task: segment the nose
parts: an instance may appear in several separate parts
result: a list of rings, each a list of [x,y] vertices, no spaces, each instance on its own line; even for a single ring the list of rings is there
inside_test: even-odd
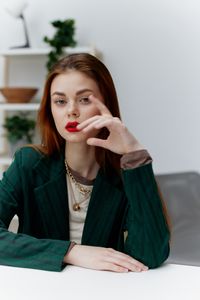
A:
[[[77,106],[75,102],[73,101],[69,101],[68,105],[67,110],[68,117],[72,116],[76,116],[77,118],[79,115],[79,111]]]

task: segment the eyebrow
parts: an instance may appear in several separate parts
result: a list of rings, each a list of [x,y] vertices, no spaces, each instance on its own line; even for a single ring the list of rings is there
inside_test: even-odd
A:
[[[84,88],[86,89],[82,89],[76,92],[76,95],[79,95],[85,92],[94,92],[90,89]],[[55,95],[61,96],[65,96],[66,95],[62,92],[56,91],[52,94],[51,93],[51,97]]]
[[[65,94],[61,92],[56,91],[56,93],[55,91],[52,95],[51,93],[51,97],[55,95],[64,96],[65,96]]]
[[[94,92],[90,89],[84,88],[86,89],[82,89],[76,92],[76,95],[79,95],[85,92]]]

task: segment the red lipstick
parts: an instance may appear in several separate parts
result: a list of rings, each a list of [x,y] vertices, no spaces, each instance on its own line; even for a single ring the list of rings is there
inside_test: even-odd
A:
[[[67,131],[72,132],[77,132],[81,131],[76,128],[79,123],[75,121],[76,122],[68,122],[65,127]]]

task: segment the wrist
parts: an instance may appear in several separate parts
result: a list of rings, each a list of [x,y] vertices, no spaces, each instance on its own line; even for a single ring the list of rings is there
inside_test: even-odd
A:
[[[65,253],[64,260],[63,258],[64,263],[70,263],[69,260],[69,259],[71,256],[71,254],[69,258],[69,255],[72,251],[74,247],[76,247],[77,244],[75,242],[71,242],[66,254]]]
[[[152,159],[150,155],[146,149],[141,149],[143,150],[140,150],[132,152],[122,155],[121,160],[120,158],[120,163],[121,169],[133,169],[138,167],[152,162]]]
[[[126,147],[124,152],[123,155],[126,154],[133,152],[135,152],[141,150],[145,150],[144,146],[139,143],[134,144],[136,143],[128,145],[126,146],[128,147]]]

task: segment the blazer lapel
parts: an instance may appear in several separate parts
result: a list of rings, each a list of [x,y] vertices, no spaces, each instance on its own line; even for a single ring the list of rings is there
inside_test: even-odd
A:
[[[106,176],[102,170],[100,169],[94,183],[94,185],[90,201],[87,214],[83,231],[82,240],[82,244],[90,245],[94,245],[108,246],[107,244],[110,239],[109,236],[112,230],[113,225],[116,221],[116,216],[119,209],[119,206],[123,205],[122,196],[122,190],[120,187],[120,180],[119,176],[111,178]]]
[[[50,160],[43,158],[38,162],[34,169],[39,175],[41,184],[34,189],[35,198],[39,205],[38,206],[41,212],[45,229],[46,234],[51,238],[67,240],[69,239],[69,233],[68,198],[66,180],[66,175],[64,163],[64,158],[61,157],[56,159]]]

